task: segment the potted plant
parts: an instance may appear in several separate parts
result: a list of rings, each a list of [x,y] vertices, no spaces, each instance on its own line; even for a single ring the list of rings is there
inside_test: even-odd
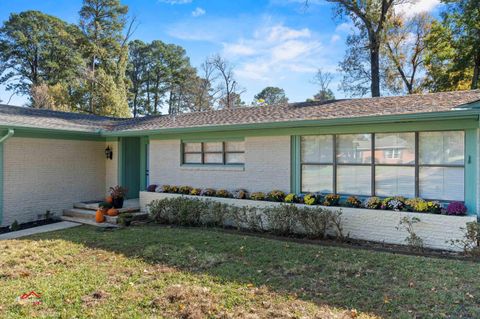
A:
[[[128,192],[128,189],[118,185],[114,187],[110,187],[110,197],[111,195],[113,201],[112,203],[114,208],[119,209],[123,207],[125,197]]]

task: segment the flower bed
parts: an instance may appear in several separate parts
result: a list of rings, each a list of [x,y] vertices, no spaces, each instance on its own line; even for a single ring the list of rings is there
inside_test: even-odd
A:
[[[452,202],[445,206],[437,201],[427,201],[421,198],[407,198],[400,196],[382,198],[378,197],[369,197],[362,201],[357,196],[352,196],[342,199],[341,196],[334,194],[319,194],[315,193],[301,194],[287,194],[279,190],[274,190],[268,193],[258,192],[249,193],[246,189],[239,189],[233,192],[222,189],[216,190],[211,188],[201,189],[188,186],[156,185],[150,185],[147,190],[150,192],[180,194],[198,196],[219,197],[224,198],[249,199],[263,201],[291,203],[337,207],[365,208],[367,209],[386,210],[408,212],[439,214],[447,215],[462,216],[467,215],[467,207],[461,202]]]
[[[463,238],[464,233],[460,228],[465,228],[467,223],[476,221],[476,216],[456,216],[442,215],[397,211],[382,211],[374,209],[347,207],[342,207],[342,225],[344,234],[350,238],[355,239],[389,243],[390,244],[406,244],[406,238],[409,234],[403,229],[398,229],[398,225],[403,218],[418,218],[420,221],[413,226],[416,233],[423,241],[424,246],[429,248],[459,251],[462,249],[453,245],[449,241]],[[216,197],[212,197],[167,193],[145,192],[140,192],[140,205],[143,210],[147,210],[147,205],[153,201],[160,199],[182,197],[207,201],[212,201],[232,205],[239,207],[255,207],[260,209],[274,206],[285,205],[284,203],[269,201]],[[326,209],[332,209],[332,206],[314,206],[295,203],[298,207],[322,207]]]

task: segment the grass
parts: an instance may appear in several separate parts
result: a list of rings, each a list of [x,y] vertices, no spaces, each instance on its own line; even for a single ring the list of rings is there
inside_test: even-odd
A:
[[[400,255],[362,250],[319,246],[267,239],[203,229],[168,228],[156,226],[133,227],[115,231],[101,231],[93,227],[84,226],[62,231],[37,235],[23,240],[0,241],[0,318],[29,318],[33,317],[60,318],[263,318],[412,318],[480,318],[480,264],[472,262]],[[15,297],[32,290],[42,294],[42,304],[37,306],[16,302]]]

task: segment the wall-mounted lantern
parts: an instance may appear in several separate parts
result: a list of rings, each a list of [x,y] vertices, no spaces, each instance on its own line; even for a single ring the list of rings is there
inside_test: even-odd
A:
[[[113,151],[111,147],[110,146],[106,146],[108,147],[105,150],[105,154],[106,158],[112,160],[113,158]]]

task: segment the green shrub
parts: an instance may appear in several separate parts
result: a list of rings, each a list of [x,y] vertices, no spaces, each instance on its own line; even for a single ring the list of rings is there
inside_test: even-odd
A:
[[[262,192],[253,192],[255,193],[251,193],[250,198],[253,200],[265,200],[266,197],[264,193]]]
[[[178,189],[178,193],[186,195],[189,195],[191,193],[192,189],[192,187],[188,186],[180,186]]]
[[[270,232],[277,235],[284,236],[288,236],[292,235],[296,233],[297,225],[298,208],[294,205],[288,204],[281,204],[280,206],[270,207],[264,210],[264,214],[265,214],[268,221],[268,228]]]
[[[17,220],[14,220],[14,221],[9,227],[10,230],[13,231],[18,231],[20,229],[20,225]]]
[[[380,198],[378,197],[371,197],[367,199],[364,204],[365,208],[374,209],[380,209],[382,205],[382,202]]]
[[[337,206],[339,205],[340,197],[339,195],[333,194],[329,194],[324,197],[323,202],[322,204],[325,206]]]
[[[480,222],[470,222],[466,224],[466,228],[462,227],[459,229],[463,231],[463,237],[460,239],[450,240],[446,242],[452,245],[463,249],[464,253],[469,256],[476,258],[480,258]]]
[[[215,196],[218,197],[227,198],[231,197],[231,193],[224,189],[219,189],[218,191],[217,189]]]
[[[348,207],[358,208],[361,207],[361,201],[355,196],[349,196],[345,202],[345,206]]]
[[[172,224],[186,226],[191,226],[200,225],[200,216],[206,212],[206,202],[196,199],[192,200],[179,197],[177,198],[170,198],[152,201],[148,206],[151,218],[158,223],[163,224]]]
[[[297,198],[296,194],[292,193],[291,193],[287,195],[286,195],[284,199],[285,202],[288,203],[293,203],[297,202]]]
[[[278,202],[283,202],[285,198],[286,195],[285,192],[278,190],[273,190],[267,194],[267,198],[269,201]]]
[[[202,190],[199,188],[192,188],[190,192],[190,195],[197,196],[199,196],[201,194]]]
[[[317,203],[317,199],[315,195],[313,194],[308,194],[303,197],[304,204],[309,205],[315,205]]]

